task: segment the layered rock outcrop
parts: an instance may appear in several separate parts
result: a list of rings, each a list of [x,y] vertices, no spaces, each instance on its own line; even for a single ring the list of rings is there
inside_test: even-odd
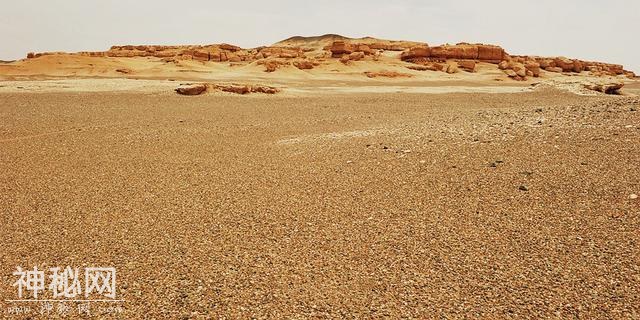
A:
[[[586,61],[561,57],[511,56],[499,45],[460,43],[453,45],[430,46],[426,43],[402,41],[393,41],[370,38],[351,39],[337,35],[327,35],[318,37],[294,37],[280,42],[273,46],[246,49],[230,44],[172,46],[156,45],[136,45],[114,46],[103,52],[80,52],[75,54],[88,57],[143,58],[158,58],[166,62],[176,62],[186,60],[206,62],[230,62],[236,64],[255,62],[264,67],[266,72],[273,72],[282,67],[291,65],[302,70],[308,70],[334,59],[346,64],[361,60],[376,61],[396,56],[401,60],[414,64],[407,67],[413,70],[455,72],[459,69],[469,72],[475,72],[478,67],[477,63],[488,63],[496,65],[509,76],[517,80],[523,80],[529,77],[541,77],[545,72],[554,73],[578,73],[587,72],[595,76],[624,76],[635,77],[634,73],[623,69],[623,65]],[[67,54],[58,52],[44,53],[31,53],[26,54],[29,60],[48,55]]]
[[[335,41],[328,49],[331,53],[333,58],[340,58],[345,55],[349,55],[357,53],[364,55],[372,55],[376,53],[369,45],[356,43],[352,43],[345,41]]]
[[[577,59],[570,59],[563,57],[549,57],[527,56],[513,56],[508,60],[524,64],[532,73],[533,76],[539,76],[542,70],[554,73],[581,73],[586,71],[595,76],[611,76],[624,75],[633,76],[633,73],[625,70],[622,65],[605,63],[599,62],[585,61]]]
[[[463,60],[478,60],[484,62],[498,63],[508,57],[504,49],[498,46],[490,45],[460,43],[456,45],[446,45],[431,47],[426,46],[414,47],[404,51],[401,55],[401,59],[404,61],[411,61],[422,58],[430,58],[434,60],[458,59]]]

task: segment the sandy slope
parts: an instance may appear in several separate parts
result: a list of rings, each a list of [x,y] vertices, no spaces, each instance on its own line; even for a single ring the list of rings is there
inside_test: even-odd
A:
[[[531,90],[532,86],[540,83],[580,93],[581,82],[624,81],[629,89],[626,94],[637,94],[637,81],[622,77],[592,77],[586,73],[570,76],[547,72],[537,79],[532,77],[525,81],[513,81],[493,64],[479,63],[475,73],[463,72],[448,74],[443,72],[410,70],[407,63],[401,61],[395,56],[382,56],[379,61],[355,61],[346,65],[334,59],[326,60],[312,70],[300,70],[293,66],[284,66],[272,73],[265,72],[264,67],[255,63],[226,63],[187,61],[168,63],[156,58],[131,58],[91,57],[68,55],[52,55],[0,65],[0,92],[41,91],[134,91],[155,93],[170,92],[182,83],[200,82],[254,84],[270,85],[282,89],[284,95],[291,96],[312,94],[372,92],[385,93],[400,92],[417,93],[478,92],[518,92]],[[368,78],[365,72],[394,72],[407,75],[407,77],[390,78],[384,77]]]

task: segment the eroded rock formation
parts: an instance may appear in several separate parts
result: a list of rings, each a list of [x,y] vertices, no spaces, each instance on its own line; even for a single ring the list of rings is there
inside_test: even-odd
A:
[[[74,55],[93,57],[133,58],[158,58],[165,62],[177,63],[186,60],[205,62],[224,62],[236,64],[255,63],[264,67],[266,72],[273,72],[283,67],[290,66],[303,70],[312,69],[334,59],[348,65],[360,61],[379,61],[381,57],[396,57],[400,60],[411,64],[407,68],[420,71],[438,71],[454,73],[460,69],[469,72],[475,72],[479,63],[493,64],[514,80],[524,80],[528,77],[541,77],[545,72],[554,73],[579,73],[586,72],[595,76],[617,76],[624,75],[635,78],[635,73],[624,70],[623,65],[586,61],[561,57],[511,56],[502,48],[497,45],[461,43],[450,45],[430,46],[426,43],[402,41],[393,41],[370,38],[351,39],[337,35],[326,35],[318,37],[294,37],[280,42],[272,46],[246,49],[230,44],[172,46],[156,45],[136,45],[114,46],[103,52],[79,52]],[[31,53],[26,54],[28,59],[34,59],[46,55],[67,54],[58,52],[44,53]]]
[[[281,90],[275,87],[270,86],[258,85],[234,84],[224,84],[202,83],[195,84],[184,84],[174,90],[179,94],[184,95],[200,95],[209,91],[219,91],[245,95],[245,94],[254,93],[275,94],[280,92]]]

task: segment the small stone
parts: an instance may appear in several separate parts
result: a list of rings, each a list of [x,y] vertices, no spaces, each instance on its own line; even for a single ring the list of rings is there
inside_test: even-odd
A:
[[[424,164],[427,162],[424,160],[420,160],[419,162],[420,164]]]
[[[634,200],[638,199],[638,195],[636,194],[631,194],[629,197],[629,199]]]
[[[401,151],[404,153],[411,153],[411,150],[408,149],[406,150]]]
[[[632,112],[634,112],[638,110],[634,107],[631,107],[630,110]]]
[[[519,190],[522,191],[529,191],[529,190],[528,186],[524,185],[520,185],[522,186],[519,186]]]
[[[352,164],[354,162],[350,160],[345,163],[349,164]]]

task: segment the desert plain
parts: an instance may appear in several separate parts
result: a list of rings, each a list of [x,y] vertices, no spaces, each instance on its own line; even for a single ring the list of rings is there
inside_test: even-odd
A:
[[[117,313],[104,311],[105,302],[93,302],[91,318],[188,319],[399,319],[498,319],[521,318],[580,319],[637,319],[640,315],[640,81],[628,72],[596,64],[591,71],[571,60],[571,70],[539,69],[544,59],[512,58],[502,61],[448,57],[431,59],[432,52],[409,62],[427,46],[411,42],[365,54],[358,41],[377,42],[329,37],[292,38],[279,45],[289,47],[273,60],[264,56],[221,61],[220,52],[243,52],[236,48],[211,50],[201,61],[180,52],[182,59],[168,60],[146,49],[144,56],[110,56],[106,54],[49,54],[0,65],[0,301],[2,317],[32,318],[65,316],[39,313],[16,315],[8,313],[16,296],[15,267],[110,266],[117,268]],[[328,52],[323,56],[287,63],[289,48],[306,45],[314,48],[295,52]],[[276,94],[233,92],[248,85],[277,88]],[[173,89],[202,85],[207,89],[197,96],[179,95]],[[624,84],[608,94],[594,87]],[[456,70],[468,60],[474,60],[472,71]],[[271,60],[277,69],[268,71]]]

